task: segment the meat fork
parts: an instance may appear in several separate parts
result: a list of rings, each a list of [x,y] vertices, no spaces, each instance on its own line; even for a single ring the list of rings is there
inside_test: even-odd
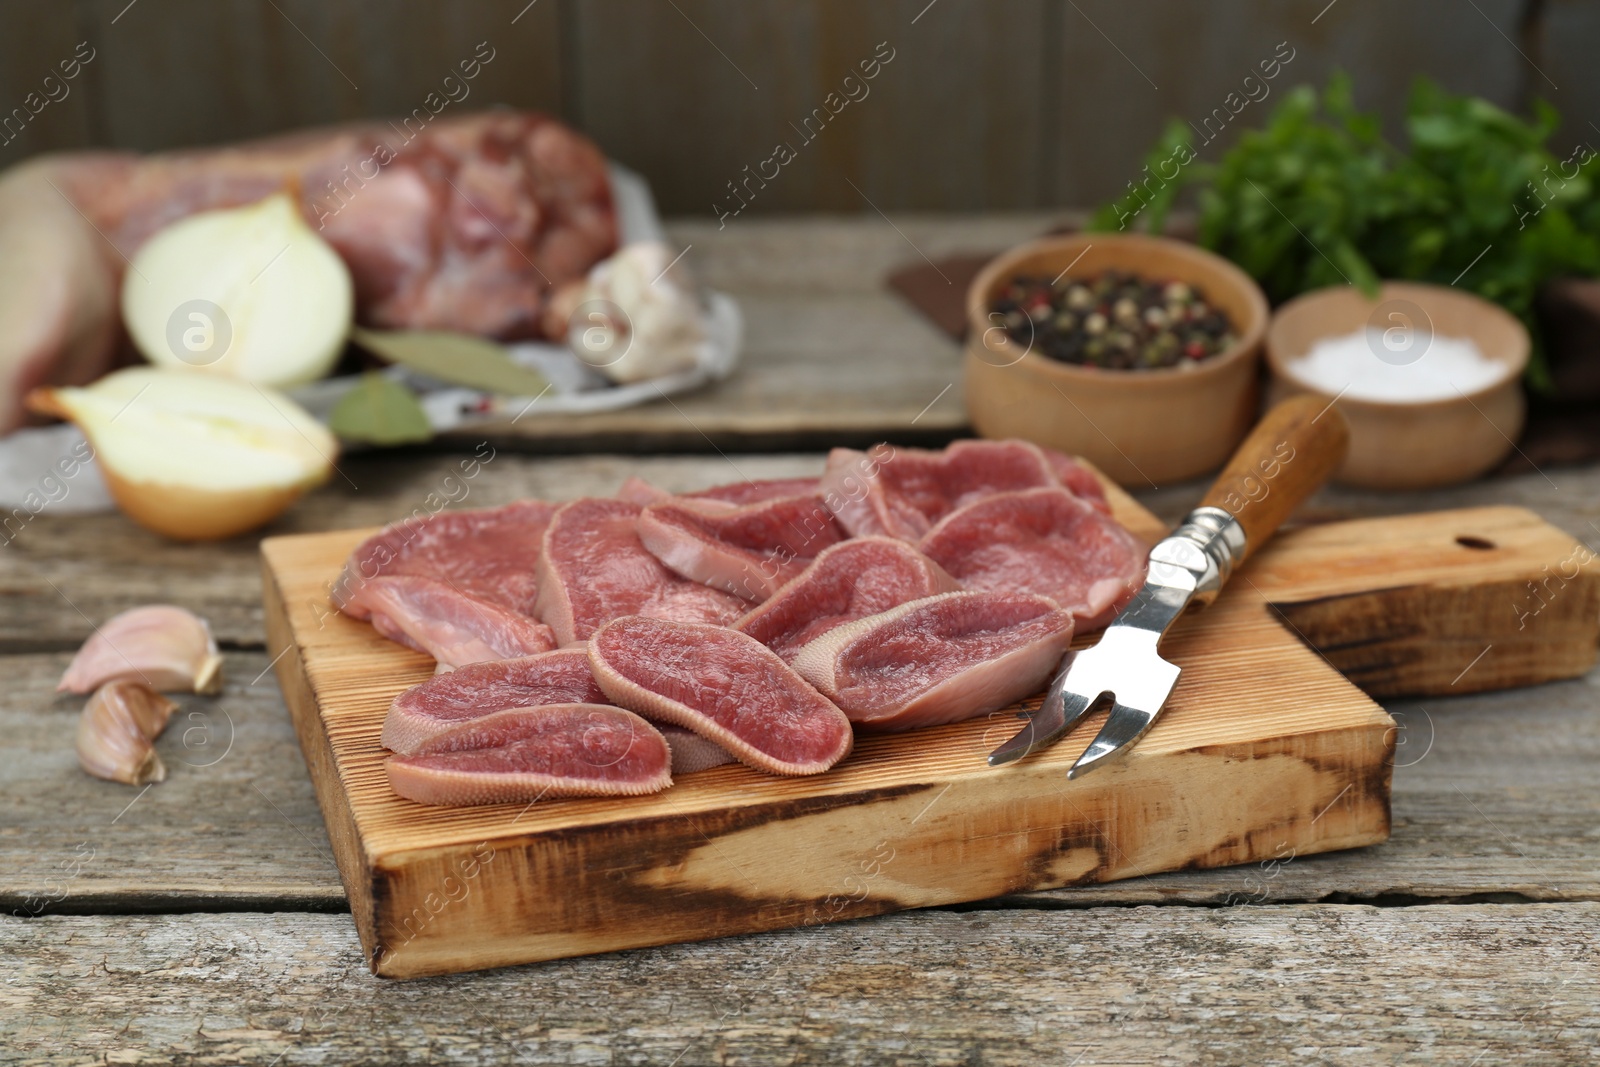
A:
[[[1274,406],[1239,447],[1198,508],[1150,551],[1145,584],[1091,648],[1067,653],[1041,705],[1021,732],[988,755],[990,766],[1004,765],[1054,743],[1110,696],[1113,707],[1101,731],[1067,773],[1073,780],[1132,747],[1158,718],[1182,671],[1158,654],[1159,642],[1189,605],[1211,603],[1236,567],[1272,536],[1283,520],[1343,462],[1348,443],[1348,426],[1342,414],[1324,399],[1304,394]]]

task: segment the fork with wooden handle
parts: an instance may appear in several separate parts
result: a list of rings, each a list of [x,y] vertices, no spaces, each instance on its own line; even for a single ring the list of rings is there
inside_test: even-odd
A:
[[[1159,655],[1157,646],[1172,624],[1192,604],[1210,604],[1235,568],[1270,538],[1288,515],[1317,489],[1345,458],[1349,429],[1341,412],[1322,398],[1306,395],[1286,400],[1272,409],[1245,439],[1202,501],[1169,536],[1151,549],[1145,584],[1105,631],[1098,644],[1078,652],[1068,652],[1041,705],[1020,732],[988,756],[990,766],[1005,764],[1054,743],[1110,696],[1114,703],[1103,729],[1067,773],[1073,779],[1131,747],[1157,719],[1182,670]]]

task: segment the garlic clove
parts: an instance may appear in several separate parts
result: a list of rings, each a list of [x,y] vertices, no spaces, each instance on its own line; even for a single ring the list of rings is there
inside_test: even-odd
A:
[[[178,540],[211,540],[233,536],[267,523],[331,473],[339,447],[332,433],[289,397],[252,384],[200,372],[134,367],[117,371],[84,388],[35,389],[27,399],[32,410],[72,420],[89,439],[110,492],[123,512],[141,525]]]
[[[124,277],[121,302],[124,321],[137,348],[157,366],[189,367],[282,388],[307,383],[325,376],[340,356],[353,319],[353,286],[349,270],[331,246],[308,225],[293,198],[280,192],[251,205],[193,214],[157,232],[138,249]]]
[[[222,689],[221,658],[207,622],[188,610],[172,605],[149,605],[120,613],[101,625],[77,652],[57,687],[58,692],[88,693],[113,682],[137,682],[155,691],[213,693]]]
[[[591,269],[581,300],[568,311],[567,340],[578,357],[616,383],[628,384],[694,369],[708,340],[706,314],[693,284],[669,247],[659,241],[632,242]],[[548,310],[553,314],[572,303],[572,293],[557,291]]]
[[[140,682],[114,681],[98,688],[86,704],[79,721],[76,738],[76,749],[81,767],[92,776],[133,785],[164,781],[167,771],[151,743],[164,729],[177,705]]]

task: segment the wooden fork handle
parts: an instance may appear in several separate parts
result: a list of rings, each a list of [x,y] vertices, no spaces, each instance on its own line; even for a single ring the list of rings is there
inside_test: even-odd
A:
[[[1202,506],[1219,507],[1232,515],[1245,531],[1246,542],[1241,562],[1267,541],[1294,509],[1317,490],[1343,461],[1348,447],[1349,429],[1345,418],[1332,403],[1313,395],[1303,395],[1280,402],[1266,414],[1236,451],[1203,499]]]

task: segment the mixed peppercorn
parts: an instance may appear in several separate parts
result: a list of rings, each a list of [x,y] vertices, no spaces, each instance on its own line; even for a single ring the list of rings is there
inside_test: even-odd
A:
[[[1010,283],[991,309],[1011,340],[1039,354],[1061,362],[1115,369],[1189,368],[1231,346],[1236,341],[1227,316],[1210,306],[1190,285],[1177,281],[1148,281],[1126,272],[1108,271],[1092,279],[1056,281],[1042,277],[1019,277]]]

